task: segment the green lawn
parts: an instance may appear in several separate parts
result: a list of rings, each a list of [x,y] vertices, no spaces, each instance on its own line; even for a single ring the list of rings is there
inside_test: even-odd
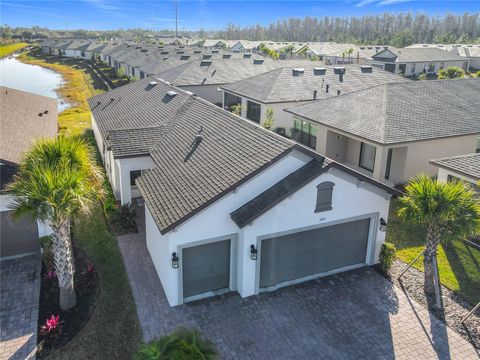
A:
[[[11,54],[29,45],[29,44],[22,42],[18,43],[4,44],[0,44],[0,58],[2,58]]]
[[[452,242],[440,245],[438,252],[438,262],[440,277],[442,284],[448,288],[456,292],[473,305],[480,301],[480,250],[467,245],[465,242],[458,240]],[[394,199],[391,203],[387,235],[387,241],[393,243],[397,248],[397,257],[404,262],[409,263],[423,250],[426,231],[423,226],[407,224],[404,223],[395,215],[399,205],[398,199]],[[423,258],[420,258],[414,266],[416,268],[423,271]]]

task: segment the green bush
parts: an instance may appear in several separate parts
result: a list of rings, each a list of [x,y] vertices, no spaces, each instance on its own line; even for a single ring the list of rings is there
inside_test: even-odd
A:
[[[383,243],[380,250],[379,259],[379,267],[381,271],[385,274],[388,274],[395,258],[396,252],[396,248],[393,244],[389,243]]]
[[[438,75],[438,79],[446,79],[463,78],[465,74],[464,70],[458,67],[452,66],[450,66],[445,69],[443,69],[439,70]]]
[[[137,226],[135,221],[136,213],[135,208],[134,210],[130,204],[124,204],[109,213],[110,217],[110,221],[117,231],[118,232],[123,234],[126,233],[137,232]]]
[[[212,342],[202,337],[201,333],[197,330],[191,330],[184,328],[180,328],[171,334],[150,342],[142,346],[138,352],[134,356],[134,360],[212,360],[220,358]]]

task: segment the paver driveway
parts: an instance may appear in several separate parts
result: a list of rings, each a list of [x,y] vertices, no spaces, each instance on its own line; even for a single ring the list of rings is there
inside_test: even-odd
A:
[[[196,327],[217,345],[223,359],[433,359],[478,359],[478,354],[472,345],[444,325],[372,269],[366,268],[325,278],[243,299],[235,293],[170,308],[146,247],[143,233],[118,237],[119,246],[123,256],[135,300],[145,341],[167,334],[179,326]]]
[[[0,359],[34,359],[36,346],[40,283],[41,255],[37,254],[14,259],[1,261],[1,292],[0,325],[1,334],[0,339]]]

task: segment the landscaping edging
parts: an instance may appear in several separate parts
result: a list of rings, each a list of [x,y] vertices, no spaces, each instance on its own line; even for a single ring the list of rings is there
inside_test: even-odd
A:
[[[470,304],[452,291],[442,285],[442,298],[444,309],[442,310],[429,309],[437,318],[472,344],[475,348],[480,349],[480,316],[474,314],[463,324],[460,323],[464,316],[472,309],[475,304]],[[424,277],[424,273],[412,267],[405,273],[399,281],[395,280],[407,266],[407,264],[397,259],[394,263],[390,271],[391,279],[393,283],[407,292],[413,299],[424,307],[429,308],[427,298],[423,289]]]

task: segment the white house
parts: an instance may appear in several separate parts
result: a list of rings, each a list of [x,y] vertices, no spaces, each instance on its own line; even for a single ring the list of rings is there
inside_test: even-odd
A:
[[[27,150],[33,140],[40,138],[57,137],[57,100],[5,87],[0,87],[0,217],[0,236],[1,240],[0,255],[2,259],[31,254],[40,251],[39,237],[51,234],[49,226],[40,221],[33,221],[28,215],[15,221],[11,217],[12,213],[11,207],[16,199],[9,193],[7,186],[12,180],[16,172],[23,153]]]
[[[390,199],[397,191],[255,124],[232,114],[192,94],[157,80],[157,84],[152,84],[152,79],[144,79],[95,97],[89,101],[95,119],[97,142],[105,157],[110,156],[118,167],[120,182],[123,175],[123,158],[118,164],[118,154],[138,153],[141,146],[152,161],[135,182],[145,203],[146,237],[147,246],[170,305],[174,306],[189,301],[234,290],[245,297],[310,279],[377,263],[381,245],[384,241]],[[113,127],[124,132],[120,136],[112,136]],[[135,163],[138,158],[129,157]]]
[[[390,83],[343,95],[304,104],[285,110],[293,115],[294,126],[297,130],[297,141],[308,145],[325,155],[389,185],[407,182],[414,175],[421,172],[435,175],[438,170],[428,162],[433,158],[438,158],[475,152],[480,131],[480,104],[477,100],[480,89],[480,80],[475,79],[414,81]]]
[[[431,164],[438,168],[438,173],[437,177],[439,181],[444,181],[461,180],[480,187],[480,153],[472,153],[463,155],[449,157],[431,160],[430,163]]]
[[[455,66],[467,70],[469,66],[469,59],[461,56],[454,53],[445,51],[437,48],[404,48],[400,49],[388,48],[372,56],[368,63],[394,73],[399,73],[405,76],[417,76],[423,73],[434,75],[441,69],[451,66]]]

